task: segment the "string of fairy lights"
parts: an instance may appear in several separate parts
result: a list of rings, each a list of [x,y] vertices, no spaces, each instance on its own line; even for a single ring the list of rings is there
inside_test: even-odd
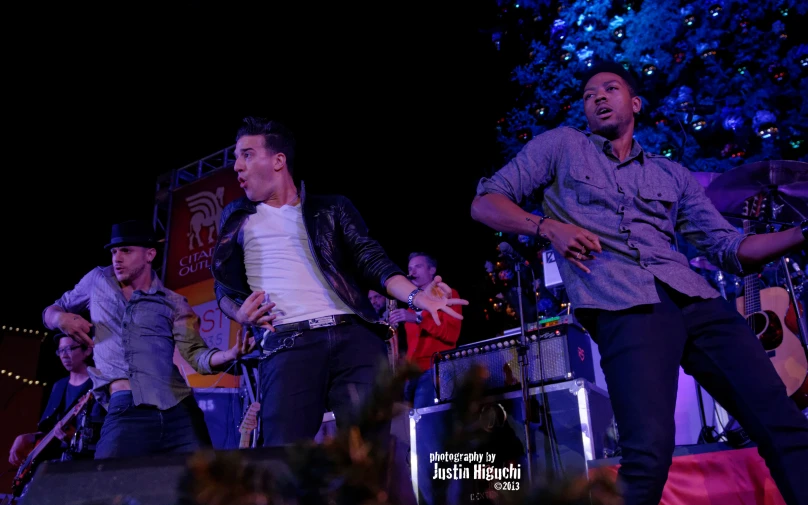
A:
[[[13,380],[20,380],[24,384],[32,386],[39,386],[43,387],[47,386],[47,382],[41,382],[38,380],[28,378],[11,370],[4,369],[0,369],[0,377],[10,378]],[[41,332],[39,330],[27,329],[23,328],[22,330],[18,327],[3,325],[0,330],[27,334],[39,336]],[[48,332],[42,332],[42,338],[48,336]]]

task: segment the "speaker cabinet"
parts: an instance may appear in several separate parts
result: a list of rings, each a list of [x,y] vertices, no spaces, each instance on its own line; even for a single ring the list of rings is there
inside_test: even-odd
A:
[[[588,462],[613,454],[615,443],[611,435],[614,423],[612,409],[607,393],[583,378],[544,386],[544,396],[541,386],[529,389],[529,403],[531,421],[526,431],[521,390],[488,397],[479,403],[479,426],[485,426],[490,435],[486,446],[467,449],[469,453],[484,454],[483,459],[494,457],[494,469],[508,461],[520,465],[520,475],[518,479],[501,479],[501,485],[518,480],[519,491],[524,491],[530,483],[529,470],[534,478],[586,477]],[[410,443],[413,486],[420,504],[434,504],[447,503],[467,504],[494,503],[485,499],[497,479],[489,481],[475,477],[473,463],[459,463],[462,472],[447,479],[445,470],[453,470],[455,463],[448,461],[434,461],[448,450],[446,442],[454,422],[452,404],[443,404],[412,410],[410,414]],[[529,433],[533,451],[528,466],[526,433]],[[462,474],[463,469],[469,470],[469,474]]]

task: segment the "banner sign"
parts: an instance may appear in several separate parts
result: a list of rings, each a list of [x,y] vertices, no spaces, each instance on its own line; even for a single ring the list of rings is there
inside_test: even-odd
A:
[[[231,169],[221,169],[195,182],[174,190],[172,197],[165,272],[165,285],[170,289],[174,290],[212,278],[210,271],[211,258],[218,236],[221,213],[225,205],[245,194],[239,186],[236,173]]]

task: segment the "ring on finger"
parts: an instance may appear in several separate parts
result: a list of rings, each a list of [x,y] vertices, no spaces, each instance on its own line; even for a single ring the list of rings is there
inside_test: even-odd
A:
[[[580,260],[582,256],[580,252],[579,251],[576,255],[576,259]]]

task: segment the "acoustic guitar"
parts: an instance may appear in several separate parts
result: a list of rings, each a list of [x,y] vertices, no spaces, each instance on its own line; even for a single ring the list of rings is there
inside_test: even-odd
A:
[[[44,449],[50,445],[57,438],[55,433],[57,428],[62,429],[70,423],[93,397],[92,391],[89,391],[79,399],[73,407],[56,425],[49,433],[42,438],[20,466],[12,482],[12,495],[19,497],[25,487],[31,479],[36,466],[39,462],[38,458]]]
[[[744,317],[766,351],[779,376],[784,383],[788,394],[797,404],[801,410],[808,407],[808,360],[799,338],[795,333],[797,329],[794,324],[783,324],[795,319],[792,312],[796,310],[788,291],[781,287],[769,287],[761,289],[759,275],[755,273],[744,277],[744,294],[736,299],[736,308]],[[765,196],[759,195],[747,201],[744,215],[755,217],[759,215],[765,202]],[[751,221],[744,220],[744,233],[751,233]]]

